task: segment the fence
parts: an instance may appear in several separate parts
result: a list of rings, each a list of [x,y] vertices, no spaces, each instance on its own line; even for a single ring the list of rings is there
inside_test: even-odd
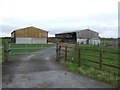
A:
[[[79,67],[82,65],[91,67],[101,71],[103,71],[117,75],[120,75],[119,71],[120,69],[119,63],[117,62],[119,62],[119,58],[117,57],[118,58],[104,57],[109,54],[109,56],[113,55],[114,53],[114,57],[119,56],[120,53],[118,52],[109,51],[101,50],[95,50],[86,48],[82,48],[77,45],[61,44],[57,44],[57,60],[64,60],[64,62],[69,61],[75,63],[76,63],[80,66]],[[91,54],[87,52],[89,52],[93,51],[91,52],[95,54]],[[91,60],[95,58],[98,58],[94,60]],[[107,62],[107,63],[104,62],[108,61]],[[97,56],[96,54],[97,52]]]
[[[104,47],[117,48],[118,48],[119,44],[119,40],[115,39],[117,40],[102,40],[101,45],[105,46]]]

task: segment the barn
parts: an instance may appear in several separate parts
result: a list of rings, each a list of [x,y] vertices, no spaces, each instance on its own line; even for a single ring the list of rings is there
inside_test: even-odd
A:
[[[91,40],[93,38],[99,41],[100,40],[99,37],[99,33],[89,29],[84,29],[82,30],[78,30],[74,31],[66,32],[55,34],[55,38],[56,36],[57,40],[60,40],[62,42],[67,42],[76,43],[89,44],[89,40]],[[98,42],[96,41],[95,41],[96,43]]]
[[[47,42],[48,35],[48,31],[43,30],[35,27],[26,27],[28,28],[17,29],[19,30],[14,30],[11,34],[11,38],[13,43],[20,44],[46,44]]]

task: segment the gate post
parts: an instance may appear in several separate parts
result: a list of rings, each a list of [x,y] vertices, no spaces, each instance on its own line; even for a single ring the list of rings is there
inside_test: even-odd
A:
[[[67,45],[65,48],[65,61],[64,62],[68,61],[67,60]]]
[[[9,43],[8,42],[4,42],[4,48],[3,55],[3,59],[4,61],[8,61],[9,59],[9,50],[10,52]]]
[[[103,54],[101,49],[100,52],[100,58],[99,69],[102,70],[102,56]]]
[[[56,60],[59,61],[59,45],[60,44],[56,43]]]
[[[81,53],[81,49],[82,48],[78,47],[78,62],[79,64],[78,64],[80,68],[80,66],[81,60],[80,62],[81,56],[80,58]]]

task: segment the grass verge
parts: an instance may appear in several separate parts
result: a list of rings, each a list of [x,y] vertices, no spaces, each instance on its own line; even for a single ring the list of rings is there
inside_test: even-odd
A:
[[[63,61],[62,64],[68,67],[70,71],[78,73],[81,75],[82,75],[95,79],[103,81],[108,83],[116,87],[120,87],[120,80],[119,76],[115,75],[114,74],[103,71],[97,70],[88,66],[84,65],[83,65],[78,66],[80,65],[76,62],[80,61],[78,59],[78,50],[70,49],[72,50],[68,50],[68,51],[67,55],[68,53],[67,61],[64,63]],[[99,62],[100,62],[100,57],[99,59],[100,53],[99,51],[92,51],[81,49],[80,51],[81,55],[80,53],[80,58],[87,59],[86,61],[81,59],[80,62],[86,64],[93,66],[97,68],[101,67],[100,66],[98,63],[90,62],[91,61]],[[87,48],[93,50],[101,50],[108,51],[119,52],[119,50],[115,48],[111,48],[101,47],[86,45],[87,46],[83,45],[85,46],[80,46],[80,48],[85,48],[85,49]],[[120,65],[119,61],[112,60],[106,59],[102,59],[102,63],[111,65],[120,66]],[[119,69],[117,68],[112,67],[108,66],[102,65],[102,70],[106,70],[111,71],[115,73],[119,73]],[[101,54],[104,56],[102,57],[106,57],[115,59],[119,59],[119,55],[118,54],[106,53]],[[94,57],[87,55],[83,55],[85,54],[90,54],[94,56],[98,56],[99,57]],[[76,61],[74,62],[69,61],[69,59],[73,61]],[[63,60],[62,58],[61,56],[61,60]],[[89,61],[87,61],[87,60],[91,60]],[[64,51],[63,53],[65,53]]]
[[[119,76],[118,76],[108,73],[101,71],[96,70],[96,69],[85,66],[83,66],[79,67],[76,63],[73,63],[68,61],[66,62],[61,62],[63,65],[67,66],[70,71],[77,73],[81,75],[85,76],[98,80],[103,81],[112,85],[116,87],[120,87],[119,83],[120,79]]]

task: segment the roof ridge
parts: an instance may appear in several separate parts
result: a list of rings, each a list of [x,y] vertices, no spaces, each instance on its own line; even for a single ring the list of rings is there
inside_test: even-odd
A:
[[[97,33],[99,33],[90,29],[83,29],[81,30],[77,30],[65,32],[58,33],[58,34],[69,33],[77,32],[87,30],[89,30]]]
[[[14,30],[11,34],[16,31],[18,30],[22,30],[28,28],[35,28],[43,31],[50,32],[39,28],[37,28],[33,26],[28,26],[30,27],[27,27],[19,29]]]

